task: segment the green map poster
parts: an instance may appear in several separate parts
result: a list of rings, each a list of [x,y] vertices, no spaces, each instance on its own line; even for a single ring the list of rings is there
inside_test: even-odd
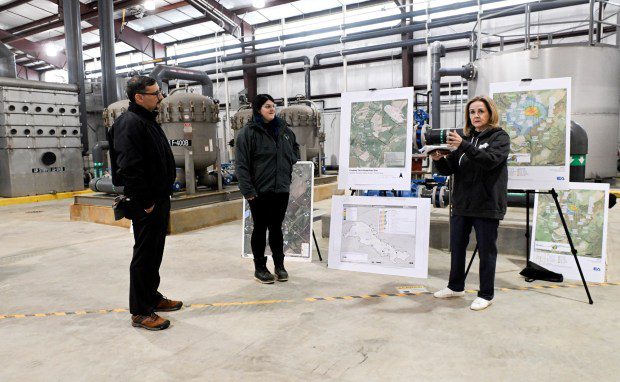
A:
[[[608,212],[609,184],[596,183],[570,183],[570,190],[558,190],[558,198],[567,227],[576,250],[586,281],[601,282],[605,281],[606,261],[606,239]],[[551,195],[545,194],[537,194],[535,199],[534,230],[531,246],[531,261],[555,272],[562,273],[566,279],[580,280],[580,277],[565,232],[554,201]]]
[[[549,189],[553,187],[559,188],[568,183],[569,177],[570,95],[571,78],[557,78],[541,80],[497,83],[491,84],[490,91],[497,106],[499,117],[499,125],[509,134],[511,141],[509,160],[509,189]]]

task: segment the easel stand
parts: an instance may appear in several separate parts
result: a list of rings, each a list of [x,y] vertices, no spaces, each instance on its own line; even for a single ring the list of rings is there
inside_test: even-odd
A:
[[[569,231],[558,199],[558,195],[554,188],[548,191],[543,191],[525,190],[526,196],[526,230],[525,234],[526,240],[526,267],[519,273],[525,277],[526,282],[532,282],[536,280],[543,280],[555,282],[563,282],[563,275],[548,270],[530,261],[530,225],[529,221],[530,209],[529,205],[530,199],[530,194],[550,194],[553,198],[565,232],[583,284],[585,290],[588,298],[589,304],[593,304],[593,302],[577,256],[577,251],[574,245]],[[465,273],[466,278],[478,250],[477,244]]]

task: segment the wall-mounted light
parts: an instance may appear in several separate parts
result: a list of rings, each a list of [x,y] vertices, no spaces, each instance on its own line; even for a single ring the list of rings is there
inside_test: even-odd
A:
[[[253,0],[253,2],[252,3],[254,8],[263,8],[265,5],[265,1],[263,0]]]
[[[156,7],[154,0],[146,0],[144,3],[144,7],[145,9],[151,11],[149,10],[154,10]]]

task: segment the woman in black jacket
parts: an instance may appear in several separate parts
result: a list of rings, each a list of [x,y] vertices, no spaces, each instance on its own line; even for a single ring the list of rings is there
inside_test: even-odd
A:
[[[247,123],[239,132],[235,140],[236,154],[236,172],[241,192],[249,204],[254,225],[251,240],[251,244],[255,266],[255,279],[262,283],[272,284],[275,280],[288,281],[288,274],[284,267],[284,258],[282,224],[287,210],[293,165],[299,160],[299,146],[296,141],[295,135],[276,114],[274,98],[267,94],[258,94],[252,102],[253,120]],[[269,243],[275,267],[275,277],[267,270],[265,254],[267,228],[269,232]]]
[[[448,132],[448,144],[457,149],[447,155],[434,151],[431,156],[438,172],[444,175],[452,175],[452,214],[450,222],[451,266],[448,286],[433,295],[438,298],[460,297],[464,295],[466,250],[472,226],[475,230],[480,260],[480,289],[470,308],[474,310],[482,310],[489,306],[494,296],[494,284],[497,249],[496,245],[499,222],[505,216],[507,204],[506,200],[508,176],[507,159],[510,149],[510,139],[507,133],[498,126],[499,117],[496,106],[492,99],[485,96],[476,96],[467,103],[464,132],[464,139],[455,132]]]

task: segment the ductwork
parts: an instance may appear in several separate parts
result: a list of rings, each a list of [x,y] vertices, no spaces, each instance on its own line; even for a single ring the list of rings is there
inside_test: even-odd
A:
[[[156,79],[160,84],[161,87],[163,81],[173,79],[178,79],[199,82],[202,86],[202,95],[212,98],[213,96],[213,84],[206,72],[202,71],[170,66],[164,65],[157,65],[149,75],[149,77]]]
[[[15,58],[15,56],[7,46],[0,42],[0,77],[16,78],[17,76]]]

